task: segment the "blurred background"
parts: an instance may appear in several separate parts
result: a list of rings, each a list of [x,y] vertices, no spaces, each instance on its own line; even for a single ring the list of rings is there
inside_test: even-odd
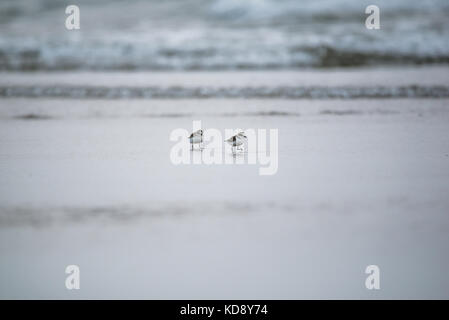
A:
[[[278,0],[138,0],[134,1],[112,0],[85,0],[69,1],[39,0],[3,0],[0,4],[0,70],[16,71],[61,70],[222,70],[259,69],[286,69],[348,67],[383,65],[449,63],[449,2],[445,0],[379,0],[375,1],[343,0]],[[65,7],[71,4],[79,5],[81,15],[81,30],[68,32],[65,28]],[[363,27],[366,18],[365,9],[370,3],[380,7],[381,30],[369,30]]]

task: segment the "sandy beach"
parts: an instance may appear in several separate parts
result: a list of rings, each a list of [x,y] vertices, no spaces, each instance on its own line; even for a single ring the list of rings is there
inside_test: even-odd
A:
[[[39,98],[31,98],[16,91],[15,96],[0,97],[0,298],[36,298],[263,299],[331,299],[448,298],[449,202],[449,99],[428,97],[310,98],[206,97],[148,99],[59,96],[53,93]],[[163,88],[204,87],[311,87],[339,88],[408,87],[446,87],[448,78],[447,66],[394,69],[328,70],[300,72],[156,73],[74,73],[3,73],[0,77],[0,87],[90,87],[136,87],[155,86]],[[258,165],[173,165],[169,157],[173,142],[169,140],[170,133],[178,127],[191,131],[193,120],[201,120],[204,128],[259,128],[279,130],[279,170],[274,176],[259,176]],[[65,267],[70,264],[80,265],[82,290],[69,291],[64,287]],[[381,290],[371,291],[365,289],[365,266],[376,264],[382,271]]]

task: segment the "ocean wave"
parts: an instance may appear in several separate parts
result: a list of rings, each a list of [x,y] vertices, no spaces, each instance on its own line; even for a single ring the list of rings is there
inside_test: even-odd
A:
[[[434,64],[449,64],[449,52],[408,52],[404,49],[402,52],[382,50],[378,51],[371,51],[367,48],[361,49],[338,48],[329,45],[303,46],[288,45],[275,47],[269,45],[257,47],[257,55],[254,48],[249,48],[245,51],[234,47],[223,49],[211,47],[199,48],[162,48],[152,50],[138,46],[134,47],[127,44],[118,44],[115,49],[105,47],[100,50],[95,46],[79,48],[69,45],[65,48],[54,47],[50,49],[44,46],[21,48],[10,48],[0,47],[0,71],[46,71],[69,70],[96,70],[100,71],[109,70],[154,70],[160,71],[183,70],[257,70],[352,67],[383,65],[411,65]]]
[[[114,1],[78,1],[81,12],[81,30],[69,31],[64,28],[64,4],[52,1],[37,0],[30,4],[28,0],[0,1],[0,70],[17,71],[52,70],[233,70],[317,68],[357,66],[420,64],[449,64],[449,3],[445,0],[420,1],[416,0],[400,0],[396,1],[380,0],[376,3],[381,9],[381,30],[366,30],[364,23],[366,16],[363,4],[355,0],[307,0],[303,1],[285,0],[206,0],[136,1],[132,2]],[[58,28],[56,21],[62,21]]]
[[[249,99],[256,98],[307,99],[330,99],[383,98],[449,98],[449,87],[443,86],[427,86],[409,85],[411,86],[384,87],[380,86],[370,87],[289,87],[285,86],[277,87],[111,87],[87,86],[0,86],[0,97],[5,98],[56,98],[79,99],[195,99],[220,98],[234,99],[241,98]]]

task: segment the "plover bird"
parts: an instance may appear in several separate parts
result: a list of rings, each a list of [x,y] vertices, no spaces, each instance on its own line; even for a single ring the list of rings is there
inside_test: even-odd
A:
[[[203,141],[203,130],[198,130],[194,132],[189,136],[189,139],[191,144],[191,148],[193,151],[194,144],[199,144],[199,148],[202,149],[202,145],[201,145]]]
[[[247,136],[243,133],[245,132],[239,132],[238,134],[233,136],[225,141],[231,145],[232,147],[232,152],[235,153],[235,148],[240,146],[244,144],[247,140]]]

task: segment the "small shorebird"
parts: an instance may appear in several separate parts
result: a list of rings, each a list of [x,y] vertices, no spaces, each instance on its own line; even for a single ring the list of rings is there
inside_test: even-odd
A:
[[[232,152],[235,153],[235,148],[240,146],[244,144],[245,141],[247,141],[247,136],[243,133],[245,132],[239,132],[238,134],[233,136],[225,141],[231,145],[232,147]]]
[[[202,145],[201,145],[203,141],[203,130],[198,130],[194,132],[189,136],[189,139],[191,144],[191,148],[193,151],[194,145],[195,144],[199,144],[199,148],[202,149]]]

